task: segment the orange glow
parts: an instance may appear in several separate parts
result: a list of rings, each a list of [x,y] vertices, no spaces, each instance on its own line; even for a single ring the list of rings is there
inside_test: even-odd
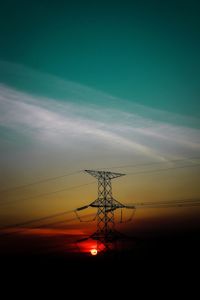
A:
[[[94,255],[92,256],[97,255],[98,252],[97,249],[91,249],[90,251],[91,255]]]
[[[68,235],[81,235],[83,234],[82,230],[78,229],[68,229],[50,228],[44,228],[46,229],[40,228],[33,228],[25,227],[21,228],[17,227],[14,227],[3,230],[2,231],[2,232],[9,233],[14,231],[14,233],[24,236],[27,235],[45,236],[49,236]],[[15,231],[16,229],[16,233]]]

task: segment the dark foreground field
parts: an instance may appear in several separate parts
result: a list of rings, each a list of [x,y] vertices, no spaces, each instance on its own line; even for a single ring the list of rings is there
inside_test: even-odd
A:
[[[45,278],[48,277],[52,278],[62,276],[73,279],[81,278],[90,282],[103,275],[107,279],[111,280],[115,278],[121,279],[130,278],[134,279],[135,277],[143,279],[148,277],[151,281],[153,276],[159,277],[170,273],[169,279],[173,276],[179,278],[190,278],[194,275],[194,280],[199,278],[200,260],[200,236],[198,232],[191,233],[179,234],[172,236],[158,237],[139,241],[127,249],[123,249],[102,255],[93,256],[89,253],[73,252],[63,252],[60,248],[53,251],[40,251],[32,250],[31,243],[38,241],[28,241],[29,245],[29,249],[25,251],[22,250],[17,252],[15,248],[11,249],[1,248],[0,265],[1,263],[1,274],[10,279],[25,278],[35,273],[36,278],[41,277]],[[19,239],[19,244],[14,247],[21,247]]]

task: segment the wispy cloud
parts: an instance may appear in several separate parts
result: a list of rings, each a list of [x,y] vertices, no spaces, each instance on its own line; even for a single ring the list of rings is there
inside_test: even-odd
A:
[[[197,124],[197,120],[190,117],[179,116],[168,112],[157,110],[116,98],[75,83],[66,81],[50,75],[46,75],[46,81],[54,87],[64,89],[63,99],[56,99],[47,95],[46,97],[28,92],[20,91],[10,86],[4,84],[0,85],[0,125],[34,141],[48,145],[54,144],[61,148],[70,144],[71,148],[79,146],[80,148],[82,141],[89,148],[95,150],[95,146],[100,144],[105,146],[109,150],[113,149],[122,151],[122,153],[134,153],[157,159],[162,159],[193,154],[200,150],[200,130],[188,124]],[[17,76],[17,71],[20,76],[33,81],[37,78],[45,78],[45,75],[35,71],[29,70],[23,66],[1,63],[4,67],[4,72],[8,69],[7,73],[11,72],[12,76]]]
[[[51,143],[57,142],[62,138],[64,145],[66,140],[70,141],[70,138],[86,139],[88,142],[98,140],[103,142],[120,148],[127,147],[134,150],[143,152],[150,155],[153,154],[150,148],[134,141],[132,138],[123,136],[124,131],[122,120],[121,121],[121,128],[116,120],[116,125],[104,120],[105,111],[98,115],[98,120],[89,119],[88,116],[84,116],[84,112],[85,108],[80,107],[78,108],[71,103],[69,104],[59,103],[59,104],[51,99],[43,99],[35,98],[27,94],[2,86],[0,88],[0,95],[1,113],[0,124],[5,127],[11,128],[23,134],[35,139],[43,139],[47,142]],[[96,109],[88,107],[87,114],[89,109],[91,116],[96,113]],[[77,109],[79,109],[79,113],[82,112],[82,115],[77,114]]]

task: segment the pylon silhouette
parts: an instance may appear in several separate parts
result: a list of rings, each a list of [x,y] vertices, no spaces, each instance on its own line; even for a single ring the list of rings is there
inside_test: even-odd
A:
[[[113,249],[113,244],[118,238],[124,236],[115,230],[115,226],[114,213],[116,209],[123,208],[130,208],[121,203],[113,198],[112,191],[112,187],[111,180],[125,175],[126,174],[116,173],[106,171],[88,170],[84,170],[89,174],[96,178],[98,181],[98,198],[90,204],[76,209],[76,212],[85,209],[89,207],[93,207],[97,208],[97,227],[96,232],[89,237],[97,241],[97,247],[102,249],[102,245],[105,251]],[[81,239],[84,240],[86,239]]]

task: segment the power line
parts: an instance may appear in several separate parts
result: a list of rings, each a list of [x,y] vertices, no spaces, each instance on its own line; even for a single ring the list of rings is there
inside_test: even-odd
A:
[[[9,228],[17,227],[21,227],[25,225],[27,225],[38,222],[46,220],[60,216],[68,214],[73,212],[73,210],[69,210],[71,211],[66,211],[62,212],[47,216],[39,218],[33,219],[20,223],[13,224],[1,227],[0,226],[0,230],[11,229]]]
[[[128,204],[125,208],[129,208],[134,209],[134,213],[133,214],[128,220],[129,221],[131,220],[137,209],[156,208],[160,208],[181,207],[189,207],[200,206],[200,199],[184,199],[182,200],[171,200],[167,201],[141,202]],[[40,218],[29,220],[25,222],[9,225],[0,228],[1,231],[18,227],[23,229],[24,228],[24,230],[20,230],[9,232],[4,232],[0,234],[1,236],[3,235],[7,235],[24,232],[28,230],[25,228],[23,226],[51,219],[57,217],[65,215],[76,211],[72,210],[51,215]],[[60,224],[63,224],[77,220],[77,219],[80,220],[80,217],[75,217],[70,219],[47,223],[41,225],[37,225],[33,227],[32,226],[28,228],[29,229],[39,229]],[[92,213],[82,216],[82,218],[90,217],[94,217],[90,220],[81,220],[81,222],[90,222],[95,220],[96,218],[96,213]],[[123,223],[125,222],[121,222],[119,223]]]
[[[16,190],[20,189],[24,189],[24,188],[36,185],[42,183],[50,181],[52,181],[65,177],[71,176],[79,173],[83,171],[76,171],[72,173],[65,174],[58,176],[45,178],[41,180],[35,181],[31,183],[26,184],[17,186],[2,190],[0,190],[0,193],[5,193]]]
[[[150,173],[159,172],[171,170],[176,169],[186,168],[195,167],[199,167],[200,165],[200,164],[193,164],[195,165],[190,165],[180,166],[169,168],[160,169],[150,170],[135,172],[131,173],[127,173],[127,175],[134,175],[143,174]]]
[[[199,206],[200,204],[200,199],[183,199],[181,200],[176,200],[162,201],[144,202],[138,202],[127,205],[126,209],[127,208],[133,208],[137,209],[142,208],[162,208],[179,207],[186,207]]]
[[[50,226],[58,225],[59,224],[63,224],[75,221],[77,220],[77,216],[70,219],[57,221],[55,222],[47,223],[37,226],[39,225],[28,227],[30,228],[24,228],[23,226],[38,222],[44,221],[46,220],[60,216],[66,215],[66,214],[74,212],[75,211],[70,211],[66,212],[63,212],[56,214],[48,216],[41,218],[31,220],[21,223],[10,225],[3,227],[0,228],[0,231],[2,231],[14,228],[18,228],[18,230],[5,232],[1,232],[0,235],[0,236],[4,235],[2,236],[18,233],[25,232],[30,229],[41,229]],[[83,218],[90,217],[95,215],[97,214],[92,213],[91,214],[87,214],[81,217]],[[90,220],[86,221],[84,222],[87,222],[92,221]],[[19,230],[22,229],[24,230]]]
[[[121,165],[117,166],[109,167],[109,169],[120,168],[128,168],[137,167],[148,166],[160,164],[164,164],[172,162],[178,162],[185,161],[193,159],[200,159],[200,157],[187,157],[189,158],[179,159],[175,159],[159,162],[155,162],[143,163],[131,165]],[[100,168],[103,169],[108,169],[106,168]]]
[[[58,176],[45,178],[40,180],[29,183],[22,185],[12,187],[7,189],[1,190],[0,189],[0,193],[5,193],[16,190],[21,189],[43,183],[50,181],[53,181],[61,178],[70,176],[75,175],[83,171],[84,170],[78,170],[76,171],[71,173],[63,174]],[[141,163],[140,164],[130,165],[122,165],[110,167],[110,169],[119,168],[126,168],[139,167],[148,166],[166,163],[174,162],[178,162],[185,161],[193,159],[200,159],[200,157],[189,157],[187,158],[181,159],[177,159],[160,162]],[[100,168],[103,169],[108,169],[106,168]]]
[[[43,228],[48,226],[52,226],[56,225],[70,222],[74,221],[78,219],[77,216],[76,217],[66,220],[59,221],[51,223],[43,224],[39,226],[35,227],[30,227],[33,228]],[[91,217],[93,217],[93,219],[91,220],[82,220],[82,222],[90,222],[94,220],[94,215],[95,216],[97,215],[93,213],[89,213],[91,214],[87,214],[83,216],[82,217],[82,218]]]
[[[178,204],[178,203],[173,205],[173,204],[164,205],[160,204],[161,205],[157,204],[158,205],[154,204],[156,205],[147,205],[137,206],[137,209],[148,208],[165,208],[180,207],[195,207],[200,206],[200,201],[199,203],[197,202],[195,203],[182,203]]]
[[[117,209],[121,209],[121,222],[122,220],[122,209],[126,208],[134,210],[132,216],[127,220],[130,221],[133,217],[137,208],[141,208],[160,207],[164,208],[173,206],[179,207],[183,207],[200,206],[200,199],[186,200],[187,199],[182,200],[157,202],[138,203],[134,203],[131,205],[126,205],[119,202],[113,198],[112,193],[112,187],[111,180],[124,175],[119,173],[113,173],[109,171],[89,170],[84,170],[88,173],[94,177],[98,180],[98,198],[91,203],[82,207],[76,209],[76,212],[85,209],[89,207],[95,207],[97,210],[97,220],[96,231],[91,235],[86,238],[79,240],[79,242],[84,241],[91,238],[97,242],[96,247],[98,251],[113,251],[115,243],[118,239],[124,238],[125,236],[117,231],[116,232],[115,225],[115,221],[114,214]],[[189,166],[181,166],[182,168]],[[102,245],[104,246],[102,249]]]
[[[85,186],[90,185],[95,183],[95,181],[92,182],[80,185],[70,187],[63,189],[57,190],[52,192],[41,194],[34,196],[29,197],[21,199],[17,199],[12,201],[7,201],[4,199],[0,200],[0,205],[11,204],[20,201],[25,201],[41,197],[45,197],[50,195],[73,189],[79,188]],[[177,169],[188,168],[199,167],[200,165],[200,164],[195,164],[191,165],[187,165],[174,167],[161,169],[148,170],[144,171],[135,172],[131,173],[127,173],[127,175],[136,175],[150,173],[160,172]]]
[[[52,192],[41,194],[34,196],[21,199],[17,199],[12,201],[11,199],[11,201],[7,201],[4,199],[3,198],[0,202],[2,202],[1,205],[7,204],[11,204],[19,201],[25,201],[37,198],[44,197],[54,194],[59,193],[61,192],[70,190],[83,187],[84,186],[90,185],[96,182],[94,180],[93,182],[87,183],[80,185],[78,185],[70,187],[63,189],[57,190]]]

